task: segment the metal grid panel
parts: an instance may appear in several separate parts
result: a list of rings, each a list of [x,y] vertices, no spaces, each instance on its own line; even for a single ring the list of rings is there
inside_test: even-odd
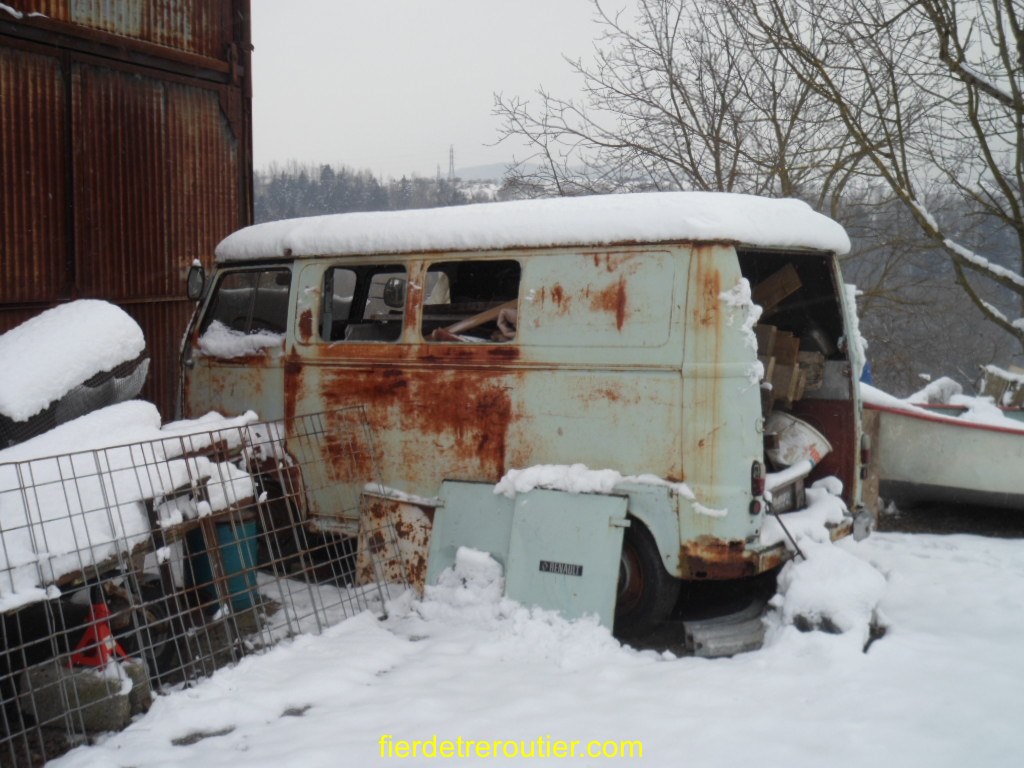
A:
[[[396,534],[391,519],[362,518],[361,534],[390,544],[361,554],[373,567],[357,569],[357,540],[311,532],[302,515],[311,494],[330,495],[343,515],[358,516],[365,469],[377,464],[362,407],[184,435],[166,426],[167,439],[0,465],[0,634],[0,765],[39,765],[98,732],[119,728],[148,707],[151,691],[187,685],[238,659],[300,633],[317,633],[365,609],[380,612],[402,582]],[[345,447],[324,467],[319,445],[329,440]]]

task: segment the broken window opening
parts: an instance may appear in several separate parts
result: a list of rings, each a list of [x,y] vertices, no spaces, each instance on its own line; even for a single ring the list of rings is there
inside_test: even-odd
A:
[[[388,265],[361,265],[328,269],[325,275],[323,295],[328,298],[322,304],[320,334],[323,341],[378,342],[395,342],[401,337],[404,316],[407,276],[405,266],[392,264]]]
[[[519,293],[521,268],[518,262],[511,260],[475,261],[441,262],[431,265],[428,271],[428,289],[424,303],[421,332],[424,339],[431,342],[507,343],[515,340],[517,334]]]

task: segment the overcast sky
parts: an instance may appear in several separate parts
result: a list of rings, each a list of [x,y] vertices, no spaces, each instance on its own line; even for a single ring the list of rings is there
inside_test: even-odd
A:
[[[457,169],[524,158],[524,149],[512,145],[486,146],[497,141],[498,120],[491,115],[494,92],[528,97],[541,85],[559,95],[573,95],[579,86],[561,55],[590,57],[597,28],[590,0],[262,0],[252,0],[254,162],[258,171],[273,162],[328,163],[369,170],[383,177],[447,173],[449,146],[453,144]],[[629,0],[605,0],[607,8],[624,7]]]

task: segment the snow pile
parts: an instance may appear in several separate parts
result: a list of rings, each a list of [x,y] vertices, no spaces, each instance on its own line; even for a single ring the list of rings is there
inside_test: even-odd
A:
[[[762,313],[762,308],[753,303],[750,282],[745,278],[740,278],[736,285],[728,291],[721,293],[719,297],[727,309],[727,324],[732,325],[735,321],[737,312],[741,319],[741,328],[749,349],[756,354],[758,350],[757,341],[754,329]]]
[[[541,488],[576,493],[612,494],[621,484],[628,483],[665,486],[687,499],[696,500],[692,490],[684,483],[674,483],[652,475],[624,475],[613,469],[592,470],[582,463],[570,465],[536,465],[522,469],[510,469],[494,487],[494,493],[513,498],[519,493],[525,493],[537,488]]]
[[[792,625],[802,629],[821,629],[849,635],[862,645],[866,643],[877,620],[877,607],[885,592],[885,578],[870,565],[851,556],[831,541],[829,526],[842,522],[848,510],[841,497],[844,485],[836,476],[817,480],[806,492],[807,508],[776,517],[767,516],[760,534],[760,543],[766,546],[784,542],[793,550],[799,549],[795,557],[783,567],[778,580],[778,592],[770,604],[776,610],[768,619],[776,628]]]
[[[756,356],[758,352],[757,338],[754,329],[762,313],[762,308],[753,303],[750,282],[744,278],[740,278],[736,285],[728,291],[724,292],[719,296],[727,310],[726,319],[727,324],[731,326],[735,323],[737,313],[741,320],[741,328],[747,347]],[[751,367],[749,379],[754,386],[764,378],[764,366],[758,359]]]
[[[228,359],[260,354],[266,349],[279,348],[283,345],[284,335],[265,331],[248,334],[230,328],[215,319],[198,340],[199,351],[209,357]]]
[[[226,508],[254,495],[250,474],[232,464],[194,455],[216,441],[240,448],[242,426],[256,420],[253,412],[232,421],[213,415],[192,422],[177,422],[161,430],[159,413],[151,403],[132,401],[95,411],[0,453],[0,609],[6,610],[45,597],[47,586],[64,575],[138,545],[148,537],[151,526],[144,500],[161,498],[176,489],[194,486],[207,479],[208,503],[187,496],[158,504],[156,512],[160,525],[171,526],[189,518]]]
[[[947,377],[942,377],[929,383],[925,387],[906,398],[904,402],[916,405],[943,404],[949,403],[953,397],[962,395],[963,387],[957,382]]]
[[[829,525],[841,523],[848,512],[845,503],[841,497],[843,484],[836,477],[827,477],[817,481],[805,490],[807,508],[781,515],[782,523],[774,516],[766,516],[759,538],[760,545],[771,546],[780,542],[789,542],[790,535],[802,546],[802,541],[808,541],[822,543],[830,541]]]
[[[426,587],[424,600],[416,601],[411,591],[388,605],[389,623],[395,632],[414,638],[435,637],[463,643],[470,639],[498,646],[503,658],[517,656],[536,662],[541,656],[564,668],[575,669],[588,661],[604,655],[618,655],[620,645],[594,616],[570,621],[554,611],[525,606],[504,596],[504,579],[501,565],[486,553],[461,546],[457,551],[454,565],[440,574],[436,585]]]
[[[628,243],[653,243],[667,241],[727,241],[767,247],[804,247],[846,253],[851,245],[843,227],[797,200],[711,192],[664,192],[511,201],[419,210],[349,213],[270,222],[254,225],[231,234],[216,247],[216,259],[221,262],[250,259],[331,254],[370,254]]]
[[[780,619],[782,625],[794,625],[801,629],[821,629],[844,634],[849,633],[862,646],[867,643],[872,626],[878,623],[878,607],[886,592],[886,578],[869,564],[831,543],[805,539],[800,542],[802,557],[788,563],[778,577],[778,592],[770,604],[778,611],[772,619],[777,623]]]
[[[952,397],[949,402],[950,405],[961,407],[965,409],[957,418],[963,421],[967,421],[977,424],[1001,427],[1008,427],[1024,432],[1024,424],[1017,420],[1006,416],[1003,412],[994,402],[992,398],[986,397],[971,397],[962,395]]]
[[[27,420],[96,374],[110,371],[120,364],[136,359],[146,347],[142,330],[130,316],[117,306],[99,300],[80,300],[61,305],[43,312],[0,336],[0,370],[4,371],[3,383],[0,387],[0,414],[18,422]]]
[[[892,410],[936,421],[944,421],[954,424],[973,424],[1024,433],[1024,423],[1004,414],[990,397],[974,397],[956,394],[955,390],[960,385],[943,378],[938,380],[906,399],[901,399],[862,382],[859,385],[862,400],[865,405]],[[958,416],[923,407],[922,402],[933,404],[934,399],[948,396],[948,400],[942,404],[964,409]]]
[[[859,317],[856,307],[856,297],[861,293],[855,285],[846,283],[844,287],[844,295],[846,300],[849,336],[840,340],[840,345],[845,344],[849,349],[851,361],[854,365],[854,379],[859,381],[867,361],[867,352],[868,344],[866,340],[861,334],[859,324]]]
[[[526,493],[537,487],[574,493],[587,493],[610,494],[616,486],[624,480],[623,474],[611,469],[591,470],[583,464],[569,465],[536,465],[522,469],[510,469],[495,486],[494,492],[512,499],[518,493]]]
[[[498,603],[504,593],[504,581],[501,565],[487,553],[465,547],[459,547],[456,553],[454,566],[445,570],[439,577],[437,586],[427,587],[428,596],[434,597],[438,602],[457,605],[469,603]]]

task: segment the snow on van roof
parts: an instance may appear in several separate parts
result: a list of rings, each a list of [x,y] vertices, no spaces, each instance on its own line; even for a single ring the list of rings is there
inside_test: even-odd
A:
[[[728,193],[698,192],[665,192],[528,200],[415,210],[347,213],[268,222],[244,228],[226,237],[214,252],[219,262],[329,254],[365,254],[506,249],[510,248],[688,241],[727,241],[762,247],[799,247],[846,253],[851,245],[842,226],[796,199],[775,199]]]

